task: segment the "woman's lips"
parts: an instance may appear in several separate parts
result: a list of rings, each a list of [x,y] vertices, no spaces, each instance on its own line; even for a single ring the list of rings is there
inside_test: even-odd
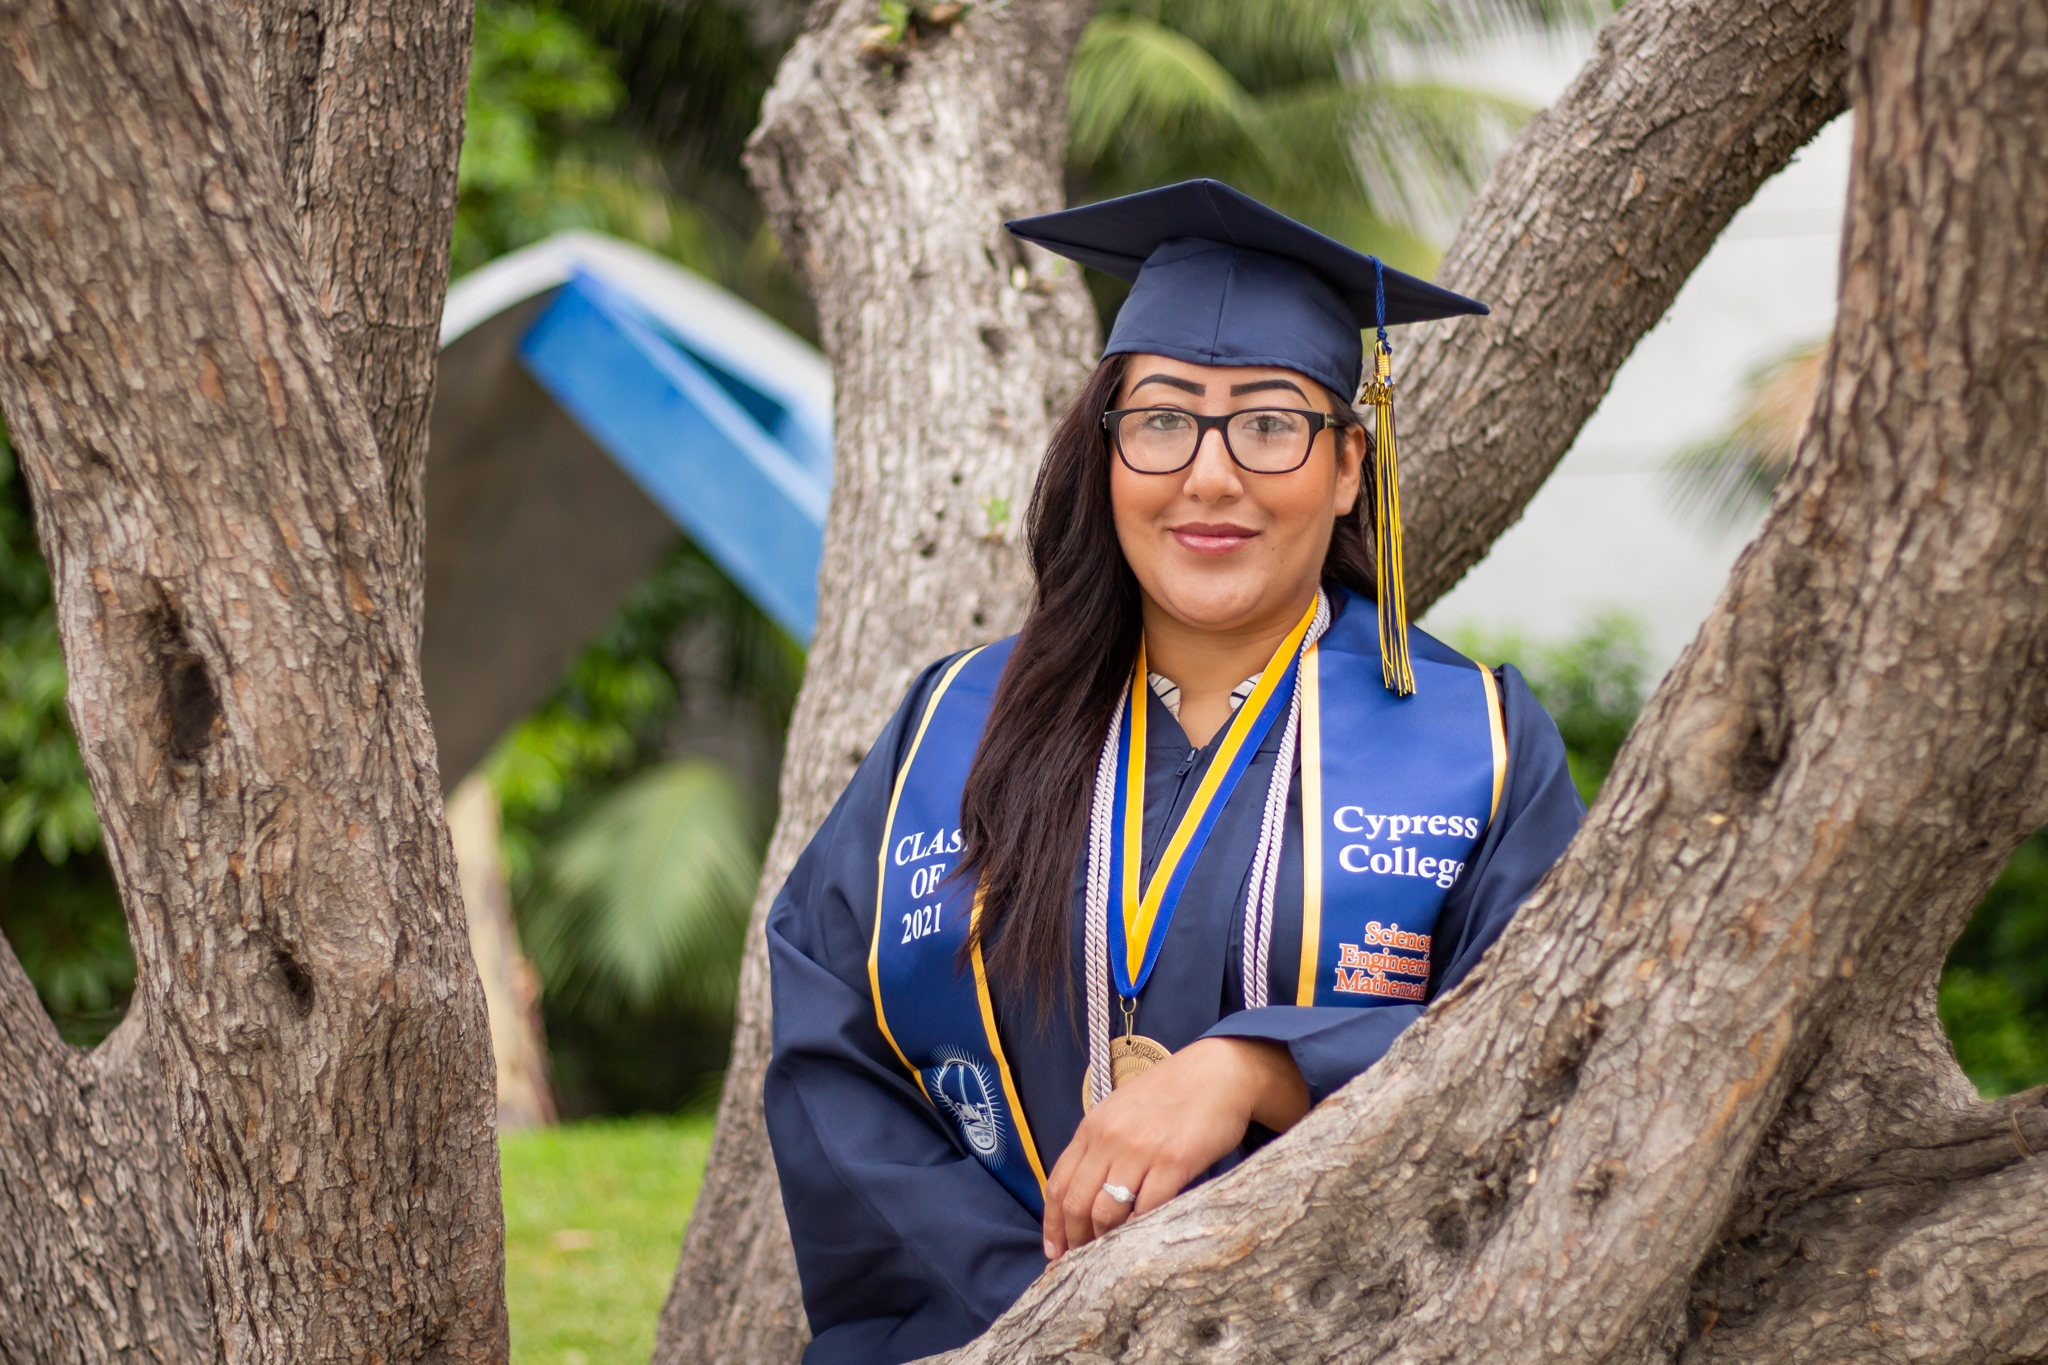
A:
[[[1170,528],[1170,533],[1183,548],[1194,554],[1206,556],[1227,555],[1248,543],[1257,533],[1249,528],[1227,523],[1201,523],[1197,522]]]

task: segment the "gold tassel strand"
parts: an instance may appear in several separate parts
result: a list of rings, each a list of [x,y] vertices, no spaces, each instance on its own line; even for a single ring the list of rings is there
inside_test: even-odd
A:
[[[1374,377],[1363,386],[1359,399],[1374,410],[1375,548],[1379,635],[1384,685],[1398,696],[1413,695],[1415,686],[1409,650],[1398,482],[1398,467],[1392,399],[1391,350],[1382,327],[1374,355]]]

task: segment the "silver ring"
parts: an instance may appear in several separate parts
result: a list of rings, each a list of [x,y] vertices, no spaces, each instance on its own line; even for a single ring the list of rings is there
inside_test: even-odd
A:
[[[1102,1193],[1106,1194],[1117,1203],[1127,1205],[1134,1203],[1136,1195],[1126,1187],[1112,1183],[1105,1182],[1102,1187]]]

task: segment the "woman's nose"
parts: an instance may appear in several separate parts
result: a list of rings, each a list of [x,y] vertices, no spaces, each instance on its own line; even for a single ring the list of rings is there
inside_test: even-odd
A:
[[[1212,503],[1240,494],[1242,490],[1235,464],[1230,456],[1221,429],[1211,429],[1203,433],[1194,458],[1188,470],[1184,491],[1190,497],[1206,503]]]

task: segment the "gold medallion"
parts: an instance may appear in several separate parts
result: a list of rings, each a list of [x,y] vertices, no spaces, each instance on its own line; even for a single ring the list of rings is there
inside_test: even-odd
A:
[[[1113,1089],[1121,1086],[1169,1057],[1171,1052],[1156,1041],[1141,1035],[1128,1034],[1112,1039],[1109,1049]]]
[[[1109,1050],[1112,1091],[1170,1057],[1170,1051],[1155,1040],[1137,1034],[1127,1034],[1111,1039]],[[1083,1093],[1084,1114],[1092,1110],[1093,1101],[1084,1076]]]

